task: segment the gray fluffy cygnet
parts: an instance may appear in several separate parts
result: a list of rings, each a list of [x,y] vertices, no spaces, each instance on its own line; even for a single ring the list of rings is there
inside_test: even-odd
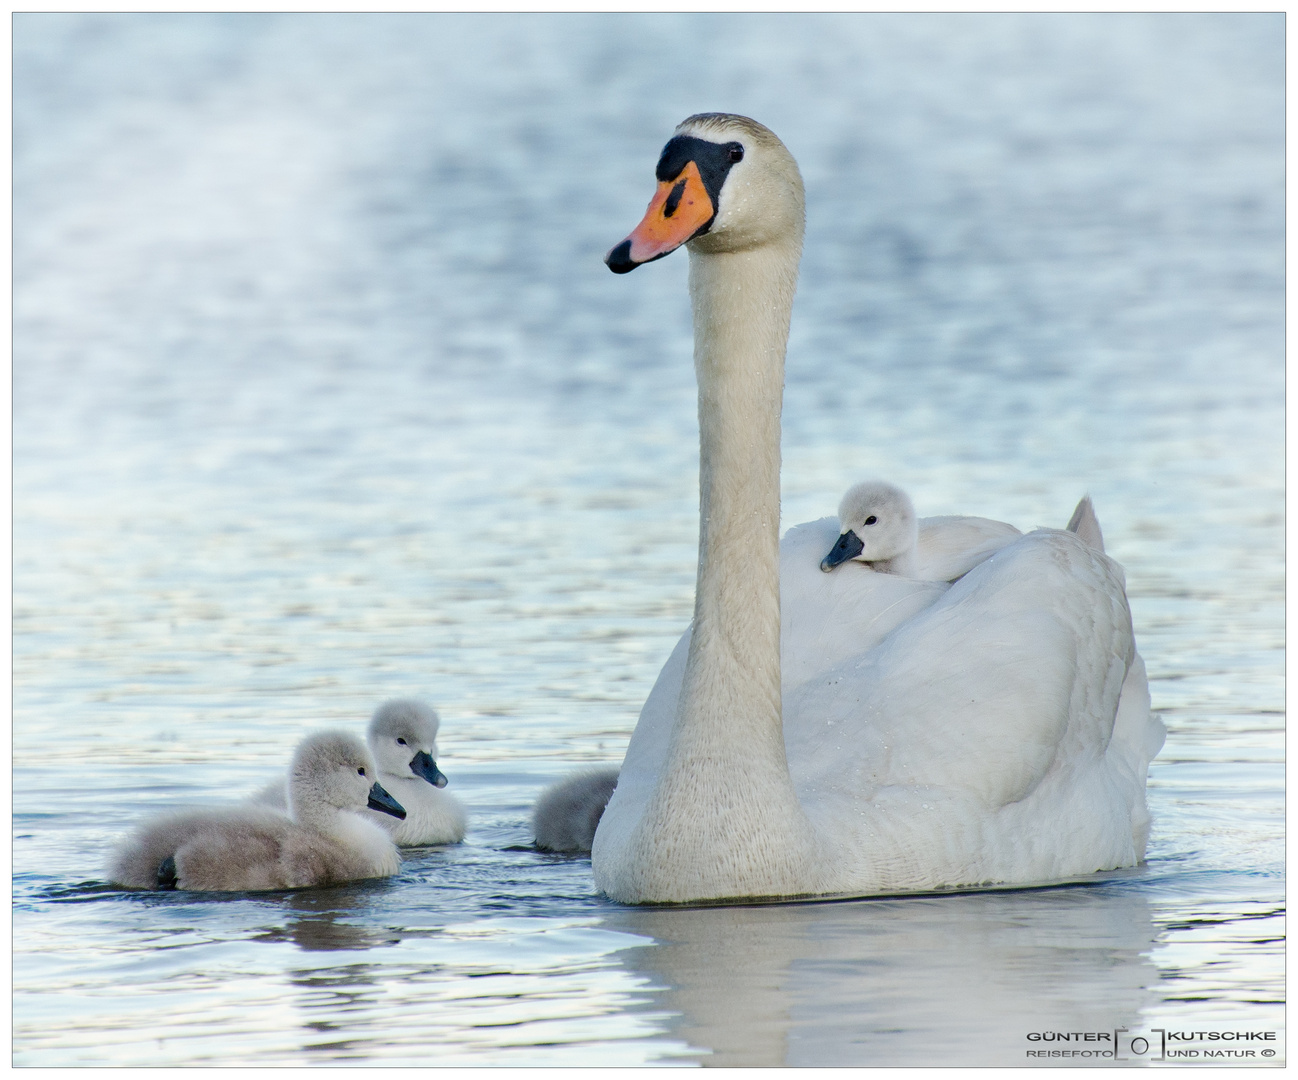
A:
[[[549,786],[539,797],[533,812],[533,824],[537,847],[548,851],[581,853],[590,851],[599,822],[618,782],[619,770],[616,766],[586,770],[572,775]]]
[[[390,833],[394,842],[401,847],[459,843],[466,833],[466,813],[460,801],[444,790],[448,782],[436,764],[439,718],[434,708],[416,699],[392,699],[377,707],[367,730],[367,741],[378,767],[378,779],[407,811],[403,821],[369,811],[364,815]],[[252,802],[283,808],[287,805],[285,780],[277,779],[252,796]]]
[[[118,846],[111,863],[110,880],[127,888],[211,891],[252,891],[294,889],[390,876],[399,870],[400,854],[385,831],[361,815],[369,807],[401,819],[406,812],[378,782],[374,760],[359,739],[343,731],[324,731],[307,736],[296,749],[290,769],[288,811],[246,803],[228,807],[173,811],[148,820]]]

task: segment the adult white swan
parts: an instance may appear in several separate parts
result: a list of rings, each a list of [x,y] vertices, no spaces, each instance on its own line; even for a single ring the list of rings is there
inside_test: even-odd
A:
[[[1137,864],[1149,833],[1144,781],[1148,762],[1161,744],[1163,726],[1150,715],[1144,668],[1135,650],[1121,568],[1071,531],[1038,529],[1003,548],[953,584],[912,580],[851,565],[826,575],[818,567],[840,533],[834,518],[796,528],[778,542],[780,419],[785,351],[803,237],[803,187],[796,163],[773,132],[745,117],[707,113],[686,119],[665,147],[657,167],[658,189],[641,224],[605,261],[621,274],[688,242],[701,439],[701,535],[694,622],[658,677],[629,746],[616,788],[596,832],[592,855],[595,882],[610,898],[630,902],[890,892],[972,884],[1044,882]]]

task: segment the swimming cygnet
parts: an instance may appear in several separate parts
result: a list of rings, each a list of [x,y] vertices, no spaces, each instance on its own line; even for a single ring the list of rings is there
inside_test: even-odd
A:
[[[375,756],[381,781],[406,809],[407,817],[400,822],[379,822],[390,829],[394,841],[400,846],[412,846],[457,843],[464,839],[467,815],[460,801],[444,790],[448,779],[438,770],[435,760],[439,717],[432,707],[415,699],[395,699],[382,704],[374,714],[367,732],[368,744]]]
[[[533,812],[533,824],[537,847],[554,852],[590,852],[600,819],[618,781],[619,769],[614,767],[584,770],[551,785],[539,797]]]
[[[845,560],[861,561],[877,571],[928,581],[954,581],[1023,535],[1012,525],[986,518],[956,515],[916,519],[912,501],[901,489],[882,481],[868,481],[850,487],[840,503],[839,518],[842,531],[835,546],[819,565],[828,573]]]
[[[399,846],[418,846],[461,842],[465,834],[466,816],[462,803],[444,789],[449,781],[436,766],[436,737],[439,726],[439,717],[432,707],[416,699],[394,699],[380,705],[373,715],[367,731],[367,741],[377,763],[379,780],[406,809],[405,820],[398,821],[379,813],[366,812],[366,816],[387,830]],[[283,779],[277,779],[252,797],[253,802],[280,807],[286,806],[286,788]]]
[[[904,491],[886,482],[874,480],[856,484],[848,490],[841,501],[838,514],[842,531],[835,546],[820,564],[822,571],[829,572],[840,563],[850,560],[865,562],[877,571],[915,577],[918,524],[912,502]]]
[[[290,769],[288,814],[268,806],[249,805],[176,811],[149,820],[121,843],[114,855],[109,878],[116,884],[131,888],[212,891],[252,891],[294,889],[390,876],[398,871],[401,858],[387,832],[360,815],[368,807],[401,819],[406,812],[377,781],[375,762],[359,739],[343,731],[324,731],[307,736],[296,749]]]

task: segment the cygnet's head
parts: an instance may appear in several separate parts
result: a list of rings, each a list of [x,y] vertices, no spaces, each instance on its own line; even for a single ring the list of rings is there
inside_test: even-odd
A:
[[[842,532],[835,546],[820,564],[823,571],[828,572],[844,561],[853,560],[870,563],[890,560],[914,550],[918,540],[918,526],[913,504],[904,491],[883,481],[867,481],[855,485],[843,496],[838,513]]]
[[[439,788],[445,787],[449,781],[436,766],[436,737],[439,725],[438,715],[431,706],[415,699],[394,699],[383,704],[375,711],[368,730],[368,742],[384,775],[421,778]]]
[[[627,273],[643,263],[659,259],[689,241],[693,250],[708,254],[740,251],[778,242],[795,245],[800,251],[805,219],[803,183],[795,160],[775,134],[755,120],[733,114],[707,113],[694,115],[682,122],[663,150],[656,169],[658,188],[640,225],[605,257],[606,264],[616,273]]]
[[[318,816],[322,810],[359,811],[367,807],[404,819],[407,813],[378,782],[375,762],[365,745],[355,736],[343,731],[324,731],[308,735],[296,748],[290,768],[289,796],[292,815],[299,820]]]

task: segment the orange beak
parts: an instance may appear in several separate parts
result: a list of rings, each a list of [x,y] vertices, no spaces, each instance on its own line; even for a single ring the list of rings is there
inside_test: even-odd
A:
[[[674,180],[661,182],[641,222],[629,236],[606,255],[605,262],[616,273],[626,273],[643,263],[663,257],[698,234],[715,217],[715,209],[705,187],[697,165],[691,160]]]

